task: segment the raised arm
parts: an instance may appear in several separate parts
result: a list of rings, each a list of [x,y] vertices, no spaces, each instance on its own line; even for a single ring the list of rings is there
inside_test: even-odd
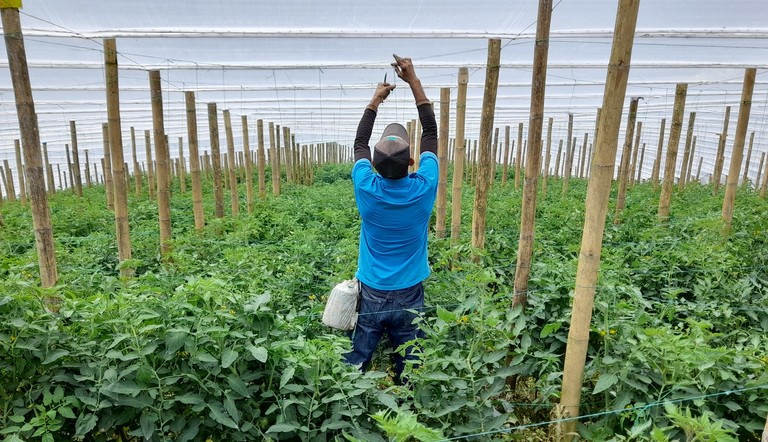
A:
[[[370,102],[367,106],[361,119],[358,126],[354,143],[354,158],[355,162],[361,159],[371,159],[371,155],[369,143],[378,108],[378,107],[388,96],[395,86],[388,83],[379,83],[375,92]]]
[[[404,58],[393,54],[395,61],[392,65],[397,75],[410,86],[414,97],[422,127],[421,148],[420,153],[431,152],[437,155],[437,146],[438,142],[437,133],[437,127],[433,108],[424,91],[421,83],[415,72],[412,62],[410,58]]]

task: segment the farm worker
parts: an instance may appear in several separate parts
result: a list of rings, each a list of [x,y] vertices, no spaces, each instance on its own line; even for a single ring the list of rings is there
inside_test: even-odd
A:
[[[424,304],[423,280],[431,274],[427,258],[428,225],[435,200],[438,182],[437,129],[433,108],[424,91],[410,59],[394,55],[395,61],[392,65],[400,78],[410,85],[423,129],[421,141],[419,172],[408,174],[408,167],[414,163],[410,153],[409,137],[405,128],[397,123],[388,124],[375,145],[372,160],[369,143],[378,108],[396,86],[386,83],[379,84],[359,123],[354,144],[355,163],[352,172],[356,202],[362,220],[359,244],[358,268],[355,276],[361,283],[361,297],[358,321],[352,336],[353,350],[344,356],[349,364],[360,365],[365,371],[382,336],[386,333],[394,349],[423,335],[414,321],[416,315],[409,310],[420,311]],[[396,353],[395,360],[396,382],[400,383],[405,359],[415,359],[413,345],[406,349],[406,358]]]

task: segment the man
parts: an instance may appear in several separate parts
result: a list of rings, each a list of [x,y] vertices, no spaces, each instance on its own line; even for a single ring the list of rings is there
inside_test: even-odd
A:
[[[347,362],[361,365],[365,371],[383,334],[387,333],[391,346],[395,348],[422,335],[417,325],[413,323],[416,316],[411,310],[422,310],[424,303],[424,291],[422,282],[430,273],[427,257],[427,243],[428,225],[435,199],[438,181],[437,128],[433,109],[414,70],[411,60],[394,55],[396,61],[392,64],[397,75],[410,85],[423,129],[419,171],[408,175],[408,167],[413,164],[407,131],[401,124],[393,123],[386,127],[381,138],[375,145],[372,162],[369,143],[378,107],[395,87],[387,83],[380,83],[358,126],[354,147],[355,162],[352,172],[356,202],[362,221],[360,237],[357,278],[361,283],[361,297],[358,321],[352,337],[353,350],[345,355]],[[404,367],[404,358],[397,353],[395,362],[396,380],[398,384]],[[413,348],[406,349],[406,359],[413,359]]]

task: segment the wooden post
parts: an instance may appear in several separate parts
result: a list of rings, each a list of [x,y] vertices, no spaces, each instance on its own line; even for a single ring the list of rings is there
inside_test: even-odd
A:
[[[635,181],[635,171],[637,168],[637,164],[638,156],[640,145],[640,141],[642,130],[642,122],[637,122],[636,127],[635,138],[633,152],[630,166],[628,170],[628,182],[629,188],[633,188]]]
[[[27,201],[26,182],[24,170],[24,166],[22,160],[20,140],[16,139],[14,141],[14,147],[16,159],[17,170],[19,183],[20,195],[20,201],[22,205],[26,205]]]
[[[266,162],[264,144],[263,121],[262,119],[257,119],[257,141],[258,145],[257,150],[259,182],[259,196],[262,201],[266,198],[266,189],[265,174]]]
[[[282,129],[283,141],[284,149],[286,156],[286,182],[293,182],[292,163],[292,159],[290,153],[291,138],[290,137],[290,129],[284,126]],[[280,131],[277,134],[278,138],[280,135]],[[339,163],[341,160],[339,157]],[[290,179],[288,178],[290,173]]]
[[[497,164],[496,155],[498,148],[499,129],[497,126],[494,130],[491,157],[490,184],[492,188],[495,179],[496,173],[496,166]]]
[[[766,191],[768,188],[768,161],[765,161],[765,169],[762,168],[764,158],[766,154],[765,151],[761,157],[761,170],[763,170],[762,183],[760,191],[759,196],[764,199],[766,198]]]
[[[761,185],[761,181],[760,180],[766,153],[762,151],[760,158],[760,159],[757,170],[756,175],[754,187],[755,187],[755,192],[759,190]]]
[[[189,149],[191,180],[194,221],[196,230],[204,229],[205,223],[205,219],[203,203],[202,184],[198,143],[198,131],[197,124],[195,95],[193,91],[185,91],[185,98],[187,130],[189,144]]]
[[[459,242],[461,226],[462,188],[464,173],[465,149],[465,141],[464,137],[467,94],[468,72],[468,68],[460,67],[458,73],[458,85],[456,111],[455,145],[454,166],[454,170],[452,178],[452,203],[451,226],[451,243],[455,245]]]
[[[236,158],[234,147],[234,143],[230,112],[228,109],[223,111],[227,144],[227,153],[228,171],[230,192],[231,208],[232,216],[239,216],[239,196],[235,162]]]
[[[279,142],[279,136],[275,137],[275,125],[271,121],[269,124],[270,144],[270,148],[272,184],[273,195],[277,197],[280,193],[280,175]]]
[[[547,141],[545,155],[544,167],[543,172],[542,191],[542,195],[546,196],[547,192],[548,180],[550,173],[549,166],[551,159],[552,130],[553,126],[553,119],[551,116],[548,120],[547,135]]]
[[[440,95],[440,131],[438,139],[438,150],[439,172],[437,195],[437,206],[435,230],[437,238],[444,238],[446,233],[447,175],[448,163],[447,159],[450,109],[450,88],[441,88]]]
[[[157,194],[160,234],[160,250],[162,258],[167,261],[170,256],[171,248],[170,244],[171,234],[169,166],[169,158],[168,149],[164,126],[162,93],[160,72],[156,70],[150,70],[149,75],[153,122],[153,129],[157,166]]]
[[[69,177],[68,178],[68,182],[72,184],[73,191],[74,189],[73,173],[73,169],[71,159],[70,149],[68,144],[65,144],[65,148],[67,167],[67,174],[64,175]]]
[[[538,18],[534,51],[530,112],[528,130],[528,155],[526,159],[525,178],[521,211],[521,219],[514,287],[515,293],[512,304],[513,308],[517,306],[525,307],[527,302],[528,287],[534,242],[534,232],[538,185],[538,179],[540,172],[542,133],[545,96],[548,52],[552,5],[552,0],[539,0]]]
[[[215,218],[224,218],[223,194],[221,164],[221,156],[219,144],[219,135],[217,111],[217,107],[216,103],[207,103],[209,126],[209,130],[211,150],[211,158],[213,174],[213,179],[215,206]]]
[[[558,152],[556,156],[555,169],[555,177],[557,180],[560,176],[560,168],[562,152],[563,141],[562,138],[559,142],[558,148]]]
[[[686,179],[686,183],[690,182],[692,176],[693,160],[696,151],[696,147],[697,137],[693,136],[690,155],[689,158],[689,163],[687,169]]]
[[[502,185],[506,185],[508,178],[509,157],[510,151],[510,127],[508,124],[505,128],[505,140],[503,164],[502,169]]]
[[[746,158],[745,163],[742,179],[742,183],[745,184],[747,183],[749,169],[752,152],[754,138],[755,132],[753,131],[750,135],[750,139]]]
[[[133,126],[130,127],[131,144],[133,165],[134,187],[136,196],[140,196],[142,189],[142,182],[141,171],[138,160],[137,155],[136,143],[135,130]]]
[[[593,143],[590,144],[590,148],[589,159],[586,173],[589,178],[591,171],[591,165],[594,158],[593,145],[596,146],[598,141],[597,137],[599,133],[599,123],[601,116],[602,108],[598,107],[596,111],[596,117],[594,133],[593,138]]]
[[[49,288],[55,285],[58,277],[48,201],[46,192],[39,136],[39,131],[30,82],[23,37],[17,8],[9,7],[6,2],[0,9],[5,43],[15,98],[17,115],[22,139],[24,160],[29,188],[36,247],[42,287]]]
[[[249,134],[247,116],[243,115],[241,117],[241,121],[243,136],[244,158],[246,188],[247,204],[247,209],[248,213],[253,213],[254,208],[253,175],[253,159],[250,148],[249,141]]]
[[[178,165],[178,174],[180,186],[180,192],[185,194],[186,190],[186,171],[185,160],[183,150],[183,137],[178,137],[179,152]]]
[[[78,143],[76,129],[76,124],[74,120],[70,120],[70,124],[71,142],[72,154],[74,186],[75,191],[78,196],[82,196],[82,181],[81,177],[79,157],[78,148]]]
[[[55,193],[55,186],[53,174],[51,165],[50,165],[47,147],[47,142],[42,142],[43,149],[44,161],[44,171],[47,177],[47,183],[48,193],[52,195]],[[86,163],[86,169],[89,167]],[[86,157],[87,159],[87,152]]]
[[[655,161],[654,160],[651,177],[651,181],[654,190],[658,190],[659,180],[660,167],[662,155],[663,145],[665,133],[665,129],[666,119],[663,118],[661,121],[659,138]]]
[[[486,76],[479,136],[478,175],[473,206],[472,247],[479,249],[484,249],[488,190],[490,186],[491,174],[491,139],[494,121],[496,98],[498,87],[498,80],[500,64],[500,39],[490,39],[488,43],[488,54],[486,66]],[[474,258],[479,259],[479,255]]]
[[[5,183],[9,201],[16,201],[16,195],[15,186],[13,178],[13,174],[9,164],[8,160],[4,160],[4,167],[6,172],[3,180]]]
[[[700,175],[702,166],[702,162],[703,158],[701,157],[699,157],[699,159],[696,176],[696,181],[700,183]]]
[[[517,145],[515,163],[515,190],[519,190],[520,186],[521,164],[522,160],[523,138],[523,130],[524,126],[523,123],[518,123],[518,130]]]
[[[585,132],[584,137],[583,145],[580,154],[580,162],[578,176],[580,178],[584,178],[584,172],[585,168],[586,156],[588,144],[588,133]]]
[[[114,37],[103,40],[105,67],[105,75],[109,138],[109,145],[111,149],[112,170],[114,185],[114,211],[119,263],[122,263],[131,259],[131,245],[128,219],[127,188],[127,183],[122,140],[119,100],[118,68],[116,43]],[[133,276],[135,270],[129,266],[124,265],[120,267],[120,275],[125,278]],[[82,186],[79,182],[79,172],[76,172],[76,186]],[[73,134],[73,153],[75,150],[76,138]],[[74,121],[70,121],[71,126],[74,130]],[[75,169],[79,168],[76,162]]]
[[[713,187],[713,195],[718,194],[721,179],[724,159],[724,154],[725,148],[730,117],[731,107],[727,106],[726,108],[723,126],[723,130],[721,134],[718,145],[718,150],[716,156],[716,160],[712,178],[714,180]]]
[[[659,202],[658,215],[659,222],[666,222],[669,218],[671,195],[674,182],[676,165],[677,154],[678,150],[687,92],[687,84],[683,83],[679,83],[676,87],[676,91],[672,122],[666,158],[662,189]]]
[[[580,398],[584,368],[589,340],[590,326],[602,246],[602,241],[615,162],[621,114],[629,72],[633,40],[640,0],[619,0],[614,35],[604,93],[599,136],[596,140],[594,160],[587,192],[585,218],[575,285],[571,320],[567,343],[560,404],[566,417],[574,418],[579,416]],[[572,440],[571,434],[576,431],[577,419],[563,421],[561,434],[566,434],[566,440]]]
[[[642,146],[640,156],[639,163],[637,167],[636,174],[634,181],[636,182],[640,182],[642,177],[642,170],[644,162],[644,159],[646,147],[646,143],[642,143]]]
[[[64,182],[62,178],[62,172],[61,174],[60,164],[56,164],[57,168],[57,173],[59,180],[59,186],[60,190],[64,190],[65,188]],[[102,171],[103,169],[103,164],[104,160],[103,158],[101,159],[102,165]]]
[[[738,116],[733,149],[722,209],[722,215],[725,225],[726,233],[730,231],[732,222],[737,188],[739,179],[744,147],[751,108],[756,72],[756,68],[746,68],[743,83],[743,87]]]
[[[620,216],[625,204],[626,193],[628,181],[629,169],[629,161],[632,148],[632,142],[637,112],[638,102],[638,98],[632,97],[630,103],[625,138],[618,175],[618,191],[613,222],[614,226],[620,223]]]
[[[573,127],[573,113],[568,113],[567,145],[564,159],[563,180],[562,193],[564,194],[568,192],[569,182],[571,176],[571,172],[573,153],[575,142],[572,137]]]
[[[691,112],[689,115],[689,122],[687,131],[686,138],[684,153],[681,168],[680,176],[678,186],[678,190],[683,190],[686,184],[687,180],[688,168],[688,164],[691,153],[690,152],[692,144],[694,124],[695,124],[696,112]]]
[[[107,205],[110,211],[114,211],[114,194],[112,170],[111,158],[110,135],[109,127],[108,123],[102,123],[103,155],[104,163],[101,165],[104,173],[105,187]]]
[[[154,175],[153,156],[152,157],[151,142],[150,131],[145,129],[144,133],[145,143],[145,147],[147,178],[147,184],[149,195],[150,200],[155,200],[155,195],[156,183]]]

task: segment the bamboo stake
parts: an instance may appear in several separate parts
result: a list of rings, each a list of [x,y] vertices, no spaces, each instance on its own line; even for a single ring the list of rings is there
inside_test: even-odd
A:
[[[658,190],[660,169],[665,131],[666,120],[664,117],[661,121],[660,128],[659,138],[655,161],[654,162],[651,176],[651,180],[654,191]]]
[[[686,136],[685,148],[682,162],[681,167],[680,177],[678,185],[678,189],[682,191],[687,183],[688,165],[689,159],[691,154],[690,151],[692,145],[694,124],[696,116],[696,112],[691,112],[689,115],[689,121],[688,128]]]
[[[72,188],[74,192],[74,188],[73,173],[73,169],[71,160],[70,149],[68,144],[65,144],[65,149],[67,165],[67,172],[64,176],[68,176],[68,182],[73,184]]]
[[[573,127],[573,114],[568,112],[568,127],[567,134],[568,138],[567,141],[568,143],[566,148],[564,160],[563,179],[562,193],[564,194],[568,192],[572,164],[573,152],[575,142],[572,137]]]
[[[279,150],[279,136],[275,137],[275,125],[270,121],[269,126],[270,151],[271,163],[272,187],[274,196],[278,196],[280,193],[280,173]],[[328,158],[328,162],[330,162],[330,158]]]
[[[617,141],[623,104],[629,72],[633,38],[636,24],[639,0],[621,0],[618,6],[614,35],[604,93],[599,136],[596,141],[594,162],[587,193],[585,218],[575,286],[571,322],[568,337],[563,375],[563,385],[560,404],[566,417],[579,417],[580,397],[590,329],[595,290],[600,263],[603,236],[617,149]],[[562,424],[562,434],[566,434],[566,440],[571,440],[578,420],[568,420]]]
[[[145,143],[145,151],[147,166],[147,184],[149,195],[150,200],[155,200],[155,193],[156,183],[154,175],[153,159],[152,155],[151,144],[150,131],[145,129],[144,133]]]
[[[636,182],[640,182],[642,177],[642,170],[644,162],[645,153],[646,147],[646,143],[642,143],[642,145],[639,162],[636,172],[636,175],[634,181]]]
[[[536,204],[537,200],[538,180],[540,172],[542,133],[549,40],[552,6],[552,0],[540,0],[539,4],[533,67],[528,138],[528,156],[526,160],[525,178],[521,211],[521,220],[517,260],[515,275],[515,295],[513,299],[512,308],[519,306],[525,308],[527,301],[528,287],[534,242]]]
[[[180,187],[180,191],[182,194],[186,192],[186,171],[185,160],[183,150],[183,137],[178,137],[179,152],[178,165],[178,172]]]
[[[104,50],[106,92],[109,135],[109,145],[111,149],[112,170],[114,183],[114,213],[119,262],[123,263],[131,258],[131,250],[130,233],[128,220],[127,187],[127,181],[123,151],[119,101],[119,90],[117,52],[115,39],[109,38],[103,40]],[[127,265],[120,265],[120,276],[126,278],[133,277],[134,269]],[[76,185],[81,187],[79,180],[79,172],[76,172]],[[73,135],[73,157],[75,150],[76,136]],[[74,121],[70,121],[71,126],[74,131]],[[76,161],[75,168],[80,168]]]
[[[110,135],[108,123],[103,123],[102,126],[103,150],[103,156],[104,162],[102,165],[102,169],[104,172],[105,188],[107,204],[109,210],[114,211],[114,192],[112,171],[111,158]]]
[[[70,126],[71,142],[72,152],[74,187],[75,191],[78,196],[82,196],[82,182],[80,170],[80,166],[78,148],[78,142],[76,130],[76,124],[74,120],[70,120]]]
[[[629,162],[632,145],[633,134],[635,126],[638,104],[638,98],[632,97],[630,103],[625,138],[619,170],[618,181],[618,191],[614,215],[613,224],[617,226],[620,222],[620,216],[624,208],[628,182]]]
[[[65,188],[65,186],[63,184],[64,182],[62,178],[62,172],[61,174],[60,164],[56,164],[57,168],[57,172],[59,180],[59,186],[60,190],[64,190]],[[101,159],[102,163],[102,171],[103,169],[103,158]]]
[[[703,158],[701,157],[699,157],[698,167],[697,168],[696,181],[700,183],[700,175],[702,167]]]
[[[726,108],[723,126],[723,130],[720,136],[713,175],[714,182],[713,191],[713,196],[718,193],[721,180],[723,167],[725,146],[726,142],[730,117],[731,107],[727,106]]]
[[[17,8],[9,8],[4,5],[0,10],[10,73],[13,86],[20,132],[23,144],[23,153],[29,189],[36,246],[42,288],[54,287],[58,279],[54,246],[49,209],[42,166],[42,156],[40,146],[39,131],[30,82],[23,37]],[[49,305],[53,302],[47,301]]]
[[[694,136],[693,137],[691,148],[691,151],[689,159],[689,164],[687,168],[686,184],[687,183],[691,181],[692,174],[693,162],[693,161],[696,150],[696,146],[697,138],[698,137]]]
[[[294,182],[292,171],[292,160],[290,157],[293,155],[289,155],[290,151],[291,138],[290,137],[290,129],[287,127],[283,127],[282,131],[284,150],[286,154],[286,182]],[[279,137],[280,133],[279,131],[276,135]],[[341,158],[339,158],[337,162],[341,162]],[[289,179],[288,173],[291,174]]]
[[[195,95],[193,91],[185,91],[185,98],[187,129],[189,144],[189,149],[193,210],[196,231],[204,228],[205,224],[205,219],[203,203],[202,186],[199,151],[198,146],[198,131],[197,124]]]
[[[5,183],[9,201],[16,201],[16,195],[15,186],[13,178],[13,174],[9,164],[8,160],[3,160],[6,173],[4,174],[3,179]]]
[[[243,135],[243,144],[244,150],[243,155],[245,174],[246,189],[247,209],[248,213],[253,213],[254,208],[253,175],[253,159],[250,148],[249,141],[249,134],[247,116],[243,115],[241,117],[241,123]]]
[[[756,72],[756,68],[747,68],[744,75],[743,86],[732,154],[722,210],[722,214],[725,225],[726,234],[730,230],[733,218],[733,213],[741,166],[746,135],[751,108]]]
[[[673,117],[667,151],[664,174],[661,193],[659,202],[658,217],[660,222],[666,222],[669,218],[671,195],[674,183],[677,154],[678,150],[687,92],[687,84],[683,83],[679,83],[676,87],[675,101],[673,111]]]
[[[505,128],[505,142],[503,164],[502,169],[503,167],[502,178],[502,185],[506,185],[508,178],[509,157],[510,151],[510,127],[508,124]]]
[[[52,195],[55,194],[55,186],[53,174],[51,165],[50,165],[47,147],[47,142],[42,143],[43,148],[44,162],[44,167],[47,178],[47,183],[48,193]],[[87,160],[86,161],[86,170],[88,167]],[[87,158],[87,152],[85,157]],[[89,182],[89,188],[90,186],[90,180]]]
[[[135,130],[133,126],[130,127],[131,144],[132,150],[133,170],[135,190],[135,195],[138,196],[141,194],[142,188],[142,183],[141,172],[137,156]],[[87,160],[86,165],[87,167]]]
[[[488,54],[486,66],[486,79],[484,92],[479,137],[478,175],[473,208],[472,239],[472,246],[477,249],[484,249],[488,190],[490,186],[491,174],[491,137],[493,128],[500,62],[500,39],[490,39],[488,43]],[[478,254],[473,259],[479,259]]]
[[[549,170],[549,166],[551,159],[552,130],[553,126],[553,119],[551,116],[548,120],[547,133],[547,140],[543,173],[542,192],[543,196],[546,196],[547,192],[548,179],[550,174]]]
[[[520,186],[521,164],[522,159],[523,137],[523,130],[524,126],[522,122],[518,124],[518,129],[517,146],[515,162],[515,190],[519,190]]]
[[[638,156],[640,145],[640,141],[642,130],[642,122],[637,122],[636,125],[635,138],[633,152],[631,161],[631,165],[628,170],[628,182],[629,188],[633,187],[635,183],[635,171],[637,168],[637,164]]]
[[[172,236],[171,228],[169,170],[168,161],[169,157],[164,125],[162,92],[160,72],[156,70],[150,70],[149,75],[153,122],[153,128],[157,165],[157,194],[160,234],[160,250],[162,258],[166,261],[170,258],[171,247],[170,243]]]
[[[590,144],[590,148],[589,159],[587,166],[587,171],[586,173],[588,177],[591,176],[591,165],[594,158],[593,145],[596,146],[598,141],[597,137],[599,133],[599,123],[601,116],[602,108],[598,106],[596,113],[596,117],[594,133],[593,138],[593,143]]]
[[[447,160],[450,108],[450,88],[445,87],[440,89],[440,131],[438,139],[438,151],[439,173],[437,195],[437,206],[435,230],[437,238],[444,238],[446,233],[447,191],[447,180],[448,164]]]
[[[275,170],[279,179],[282,180],[282,166],[284,162],[284,159],[281,146],[281,136],[280,125],[275,125],[275,129],[274,138],[276,145],[276,152],[275,158],[277,162],[276,164],[277,166]],[[336,163],[335,155],[332,155],[331,162]]]
[[[22,205],[26,205],[27,201],[27,196],[24,170],[21,153],[21,147],[19,139],[14,139],[14,148],[15,152],[18,175],[20,194],[20,201]]]
[[[454,170],[452,180],[452,202],[451,225],[451,242],[453,245],[457,244],[460,237],[461,224],[462,192],[462,188],[464,172],[465,148],[465,141],[464,137],[467,94],[468,72],[468,68],[460,67],[458,73],[458,85],[456,111],[455,145],[454,166]]]
[[[207,107],[208,111],[210,141],[211,147],[211,158],[213,174],[213,179],[215,206],[215,218],[224,218],[223,191],[222,184],[221,155],[219,145],[219,135],[217,111],[216,103],[208,103]]]
[[[227,156],[230,193],[231,207],[232,216],[239,216],[239,197],[237,184],[235,160],[236,160],[234,145],[233,133],[232,129],[230,112],[228,109],[223,111],[227,144]]]
[[[496,159],[496,155],[498,148],[499,128],[495,128],[494,131],[492,147],[491,156],[490,184],[492,188],[496,175],[496,167],[497,163]]]
[[[470,185],[474,187],[476,186],[476,181],[478,173],[477,147],[476,142],[472,150],[471,164],[471,168]]]
[[[258,163],[259,185],[259,198],[263,201],[266,197],[266,189],[265,174],[266,162],[264,144],[263,121],[262,119],[257,119],[257,144],[258,142],[257,151]]]
[[[561,140],[563,139],[559,140],[558,152],[556,157],[555,168],[555,179],[558,179],[560,176],[560,168],[562,152],[563,140]]]
[[[584,133],[584,140],[582,148],[580,154],[579,169],[578,178],[584,178],[584,173],[585,167],[586,157],[588,142],[588,133]]]
[[[753,131],[750,135],[750,139],[746,158],[745,163],[742,179],[742,183],[745,184],[747,183],[749,169],[752,152],[754,138],[755,132]]]

